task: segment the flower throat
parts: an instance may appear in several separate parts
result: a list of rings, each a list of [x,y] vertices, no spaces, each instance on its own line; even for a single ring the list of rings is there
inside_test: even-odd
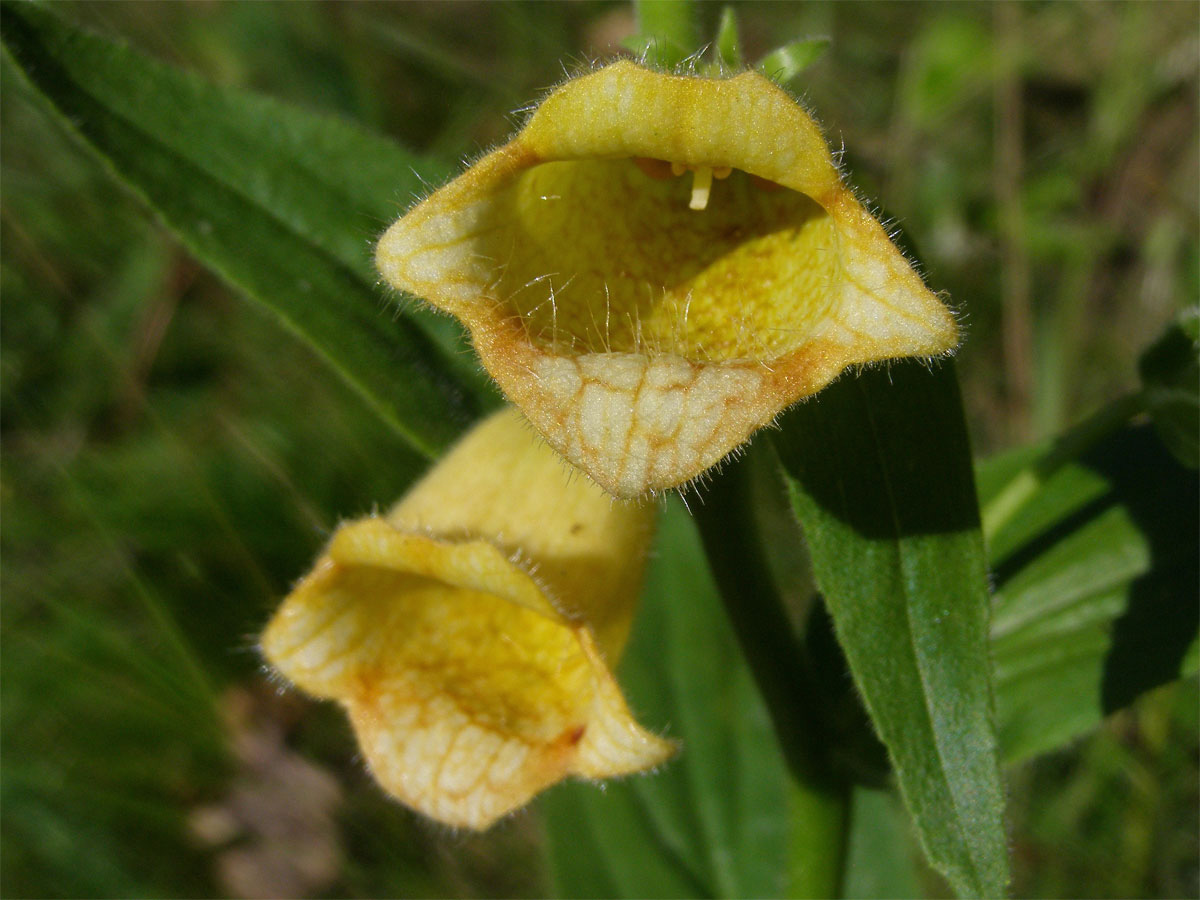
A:
[[[611,351],[675,356],[698,362],[745,360],[767,362],[789,352],[807,325],[826,313],[836,272],[836,232],[828,215],[810,198],[730,167],[687,166],[656,159],[628,158],[549,162],[529,168],[493,198],[476,241],[476,252],[496,265],[490,292],[503,311],[519,320],[531,344],[562,356]]]

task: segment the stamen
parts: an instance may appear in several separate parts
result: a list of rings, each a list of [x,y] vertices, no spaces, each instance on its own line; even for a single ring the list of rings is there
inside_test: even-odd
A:
[[[693,185],[689,205],[691,209],[701,211],[707,208],[713,179],[723,180],[729,177],[733,170],[731,166],[719,166],[715,167],[695,166],[676,161],[668,161],[643,157],[633,157],[633,161],[643,173],[652,178],[661,179],[673,176],[678,177],[689,171],[693,173]]]
[[[689,207],[693,210],[701,211],[707,208],[714,173],[712,168],[706,167],[696,167],[694,171],[693,185]]]

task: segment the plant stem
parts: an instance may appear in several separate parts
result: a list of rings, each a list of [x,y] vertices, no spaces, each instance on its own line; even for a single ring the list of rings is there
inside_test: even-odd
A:
[[[994,8],[996,29],[1000,36],[1001,50],[996,56],[998,69],[995,80],[996,138],[995,142],[996,170],[995,181],[996,203],[999,215],[1004,263],[1002,270],[1002,326],[1005,378],[1008,389],[1009,427],[1018,440],[1028,440],[1032,391],[1032,311],[1030,299],[1030,270],[1025,241],[1021,188],[1023,161],[1020,55],[1021,9],[1017,4],[999,4]]]
[[[635,0],[634,7],[637,25],[635,40],[645,51],[648,61],[665,68],[672,68],[697,49],[699,41],[694,0]]]
[[[797,898],[825,898],[842,896],[845,885],[845,874],[851,813],[849,784],[824,779],[810,782],[795,776],[789,798],[793,827],[789,858],[787,896]]]
[[[733,463],[728,463],[704,495],[695,515],[730,620],[771,717],[793,780],[790,798],[793,827],[789,871],[789,895],[799,897],[839,897],[844,879],[846,836],[849,823],[849,783],[831,766],[818,687],[799,633],[777,584],[765,551],[764,520],[751,484],[755,466],[765,464],[761,444]]]

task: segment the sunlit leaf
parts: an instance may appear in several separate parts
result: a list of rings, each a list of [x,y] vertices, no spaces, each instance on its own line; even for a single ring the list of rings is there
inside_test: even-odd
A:
[[[765,75],[779,83],[785,85],[815,63],[830,45],[831,41],[829,37],[813,37],[793,41],[770,52],[757,63],[756,68]]]
[[[784,416],[775,442],[790,485],[793,506],[804,531],[816,579],[832,617],[839,640],[870,715],[890,754],[897,781],[930,861],[966,896],[991,896],[1003,893],[1007,878],[1006,845],[991,712],[987,629],[989,609],[985,567],[968,446],[954,368],[948,363],[931,372],[917,363],[895,363],[890,368],[848,376]]]
[[[715,47],[718,58],[727,69],[736,71],[742,67],[743,61],[736,11],[732,6],[725,6],[722,11],[715,40]]]

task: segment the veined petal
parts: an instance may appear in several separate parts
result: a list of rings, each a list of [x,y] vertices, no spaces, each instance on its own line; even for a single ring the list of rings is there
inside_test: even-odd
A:
[[[618,657],[628,632],[652,525],[652,509],[615,501],[586,479],[570,479],[556,455],[530,432],[514,411],[505,410],[475,429],[385,518],[371,517],[340,526],[317,565],[289,596],[263,634],[263,653],[284,676],[314,695],[338,700],[346,707],[367,763],[382,787],[415,809],[448,824],[482,829],[565,776],[608,777],[652,768],[671,756],[674,745],[644,730],[635,722],[607,665]]]
[[[549,95],[517,136],[411,210],[385,233],[377,249],[377,264],[388,282],[463,320],[486,369],[553,446],[615,496],[634,497],[679,485],[701,474],[790,404],[821,389],[848,366],[902,356],[932,356],[948,352],[958,343],[955,321],[843,183],[816,124],[784,91],[755,72],[724,79],[672,76],[620,61],[562,86]]]

